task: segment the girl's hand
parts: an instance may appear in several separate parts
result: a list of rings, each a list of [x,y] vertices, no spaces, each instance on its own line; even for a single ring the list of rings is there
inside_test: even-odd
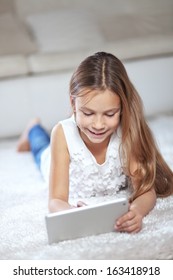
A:
[[[139,232],[142,228],[142,221],[143,217],[138,209],[134,207],[130,207],[129,212],[124,215],[117,220],[115,226],[116,231],[123,232],[131,233],[135,233]]]

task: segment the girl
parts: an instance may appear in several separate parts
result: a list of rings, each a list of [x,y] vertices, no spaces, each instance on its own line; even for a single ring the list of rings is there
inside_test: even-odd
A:
[[[73,116],[66,120],[59,122],[53,129],[51,135],[51,142],[49,147],[49,137],[40,124],[38,119],[33,120],[26,129],[20,139],[18,146],[19,151],[31,149],[34,155],[36,161],[45,177],[49,177],[49,208],[51,212],[58,211],[74,207],[69,202],[69,197],[83,198],[87,197],[108,195],[115,196],[122,189],[128,185],[131,189],[130,205],[128,213],[119,218],[115,225],[116,230],[125,232],[134,233],[142,229],[142,219],[154,206],[156,202],[156,197],[165,197],[173,193],[173,173],[168,166],[158,151],[151,132],[145,120],[141,100],[137,92],[131,82],[121,61],[113,55],[105,52],[100,52],[88,57],[81,63],[72,76],[70,83],[70,96],[73,112]],[[76,206],[82,206],[85,202],[78,202]],[[50,166],[48,159],[50,156]]]

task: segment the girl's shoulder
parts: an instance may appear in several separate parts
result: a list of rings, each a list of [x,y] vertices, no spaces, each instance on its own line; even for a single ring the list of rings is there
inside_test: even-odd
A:
[[[67,146],[63,128],[60,122],[56,124],[53,128],[51,134],[51,145],[52,147],[56,147],[57,150],[57,147],[62,148],[60,149],[64,148],[68,147]]]
[[[51,137],[57,138],[56,137],[62,136],[63,131],[61,123],[60,122],[55,125],[54,126],[51,132]]]
[[[74,115],[73,115],[69,118],[59,122],[58,126],[61,125],[61,130],[62,128],[63,132],[67,145],[68,149],[70,154],[73,154],[77,152],[82,149],[83,149],[84,145],[83,141],[82,141],[78,127],[75,120]]]
[[[63,120],[58,123],[58,127],[60,125],[63,130],[66,137],[66,138],[70,138],[71,140],[74,139],[79,136],[79,133],[74,116],[73,114],[70,118]]]
[[[74,145],[71,143],[77,143],[78,134],[78,130],[73,116],[69,118],[58,122],[53,128],[51,134],[51,143],[53,146],[57,146],[57,145],[62,148],[66,148],[67,148],[67,146],[69,151],[69,147]]]
[[[59,137],[64,136],[64,128],[72,126],[71,127],[77,126],[76,125],[73,115],[72,117],[59,121],[57,124],[56,123],[52,130],[51,134],[56,137],[61,136]]]

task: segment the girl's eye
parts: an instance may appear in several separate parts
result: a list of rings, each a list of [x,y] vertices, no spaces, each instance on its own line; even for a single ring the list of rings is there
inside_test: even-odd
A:
[[[90,116],[94,113],[88,113],[84,112],[82,113],[86,116]]]
[[[110,114],[106,114],[107,117],[112,117],[116,114],[114,113]]]
[[[107,113],[106,116],[111,117],[112,117],[119,114],[117,113],[120,113],[120,109],[118,109],[118,110],[112,113]]]

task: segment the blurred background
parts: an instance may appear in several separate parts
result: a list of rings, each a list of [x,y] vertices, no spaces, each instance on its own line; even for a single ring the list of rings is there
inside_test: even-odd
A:
[[[173,81],[172,77],[173,69],[173,0],[90,0],[0,0],[0,138],[14,137],[20,134],[28,120],[32,117],[39,116],[49,130],[56,122],[70,114],[70,109],[68,91],[69,80],[73,71],[85,57],[98,51],[106,51],[112,53],[122,60],[132,81],[139,92],[144,102],[146,116],[169,113],[173,112]]]

